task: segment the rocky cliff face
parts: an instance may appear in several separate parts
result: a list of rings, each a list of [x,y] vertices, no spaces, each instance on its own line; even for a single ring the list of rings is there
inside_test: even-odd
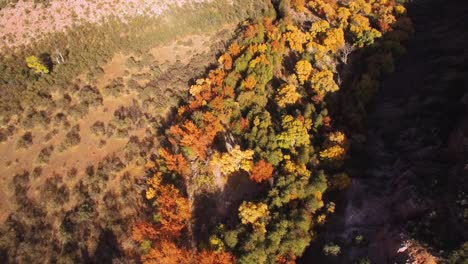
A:
[[[468,136],[468,94],[468,49],[468,21],[466,17],[468,6],[467,1],[416,1],[409,4],[409,12],[416,29],[415,37],[409,44],[407,53],[396,65],[394,73],[387,77],[368,109],[368,123],[364,151],[358,151],[362,156],[356,160],[364,170],[353,181],[345,196],[339,198],[342,202],[337,205],[337,214],[323,233],[323,243],[333,241],[342,247],[342,254],[334,259],[326,258],[325,262],[348,263],[358,260],[368,260],[372,263],[404,263],[409,260],[413,263],[435,263],[443,260],[447,251],[459,247],[468,237],[465,212],[467,208]],[[321,250],[320,245],[308,252],[313,255]]]

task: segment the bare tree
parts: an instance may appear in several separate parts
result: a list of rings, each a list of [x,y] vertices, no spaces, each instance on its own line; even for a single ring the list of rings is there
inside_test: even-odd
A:
[[[58,65],[59,64],[65,63],[65,60],[62,54],[59,49],[56,49],[54,56],[55,59]]]
[[[350,43],[345,43],[344,45],[339,48],[339,53],[341,61],[345,64],[347,64],[348,58],[351,53],[355,50],[355,48],[354,46],[349,44]]]

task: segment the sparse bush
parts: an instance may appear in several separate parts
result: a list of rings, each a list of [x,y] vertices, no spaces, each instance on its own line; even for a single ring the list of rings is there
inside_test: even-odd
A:
[[[89,86],[85,86],[79,91],[78,95],[80,98],[82,104],[86,104],[89,106],[97,107],[96,106],[102,105],[103,99],[103,98],[98,89],[94,87]]]
[[[108,85],[103,90],[105,95],[110,95],[116,97],[123,93],[125,87],[123,83],[123,79],[121,78],[117,78],[119,79],[115,79]]]
[[[101,136],[103,136],[105,133],[105,124],[101,121],[96,121],[90,128],[90,129],[94,135]]]
[[[58,134],[60,132],[56,129],[53,129],[52,131],[48,133],[44,136],[44,140],[47,141],[51,140],[54,136]]]
[[[67,173],[67,177],[68,179],[72,179],[76,177],[78,173],[78,170],[74,167],[72,167]]]
[[[48,163],[51,155],[54,149],[54,148],[51,144],[51,146],[44,148],[41,150],[37,158],[37,162],[42,163]]]
[[[339,245],[333,243],[329,243],[325,245],[322,250],[325,255],[330,256],[337,256],[341,253],[341,249]]]
[[[41,176],[42,174],[42,167],[38,167],[40,166],[34,168],[32,173],[32,177],[35,179]]]
[[[27,133],[23,134],[17,142],[17,148],[26,148],[30,147],[33,143],[33,137],[31,132],[25,132]]]
[[[103,147],[107,144],[106,140],[100,140],[98,144],[98,148],[102,148]]]
[[[59,148],[59,151],[63,151],[69,148],[70,147],[78,145],[81,141],[81,138],[79,133],[80,129],[79,130],[79,125],[75,125],[65,136],[65,137],[64,141],[61,144]]]

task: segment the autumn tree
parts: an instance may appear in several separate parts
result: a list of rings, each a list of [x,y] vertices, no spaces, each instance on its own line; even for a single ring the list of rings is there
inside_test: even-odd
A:
[[[256,78],[252,75],[250,75],[243,81],[243,85],[244,89],[249,90],[250,90],[254,89],[257,83],[257,82]]]
[[[335,82],[333,78],[333,73],[329,70],[322,70],[312,75],[311,81],[312,85],[312,89],[322,96],[329,92],[334,92],[338,90],[339,88],[337,84]]]
[[[311,127],[311,120],[301,120],[290,115],[286,115],[282,117],[282,127],[283,131],[277,136],[278,144],[281,148],[288,149],[295,153],[295,148],[302,146],[309,145],[310,141],[308,131]]]
[[[30,57],[26,57],[26,60],[27,66],[35,71],[35,73],[41,73],[41,74],[45,73],[49,73],[49,69],[40,61],[38,57],[34,56],[28,56]]]
[[[264,220],[269,214],[268,206],[264,203],[260,203],[246,202],[244,201],[239,208],[239,216],[241,220],[242,224],[246,225],[247,224],[251,224],[254,229],[258,230],[263,233],[267,232],[266,231],[266,224]]]
[[[224,53],[218,60],[218,62],[222,65],[225,70],[230,70],[232,69],[232,65],[233,63],[231,55],[227,53]]]
[[[251,171],[252,167],[252,163],[253,157],[254,152],[252,150],[248,150],[242,151],[238,145],[237,145],[229,151],[225,153],[220,154],[219,152],[215,152],[212,156],[210,161],[210,165],[212,168],[215,174],[220,173],[226,176],[241,169],[247,172]]]
[[[154,244],[156,245],[149,250],[147,254],[143,255],[141,259],[144,264],[162,264],[160,263],[169,264],[177,264],[190,263],[193,259],[190,250],[185,249],[177,245],[173,242],[168,240],[164,240]]]
[[[291,49],[298,52],[303,52],[304,50],[303,45],[306,44],[309,39],[309,35],[303,32],[298,28],[292,25],[288,25],[287,28],[288,32],[284,33],[284,38],[288,43]]]
[[[323,41],[324,46],[326,47],[334,53],[341,47],[345,44],[344,33],[344,31],[340,28],[335,28],[328,30],[325,37]]]
[[[306,10],[305,5],[305,0],[291,0],[291,6],[298,12],[304,12]]]
[[[179,237],[181,230],[185,228],[191,216],[188,200],[180,194],[180,193],[174,186],[170,185],[162,185],[159,191],[159,194],[156,198],[157,213],[155,217],[161,225],[160,229],[163,234],[170,237],[172,236]]]
[[[278,91],[277,95],[275,99],[278,105],[282,108],[286,107],[287,105],[296,103],[301,97],[301,94],[297,93],[296,86],[291,84],[285,84],[287,85],[282,85],[278,90]]]
[[[301,84],[304,84],[309,78],[312,72],[312,66],[310,62],[306,60],[301,60],[297,62],[295,66],[295,69],[298,79]]]
[[[250,179],[258,183],[260,183],[267,180],[271,178],[274,170],[273,165],[263,160],[261,160],[255,164],[250,174]]]

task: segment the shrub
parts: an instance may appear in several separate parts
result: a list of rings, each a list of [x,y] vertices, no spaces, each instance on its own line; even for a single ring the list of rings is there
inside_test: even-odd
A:
[[[40,152],[37,158],[37,161],[40,163],[48,163],[51,155],[54,149],[54,148],[52,145],[46,148],[43,148]]]
[[[96,121],[90,128],[91,132],[95,135],[101,136],[105,134],[105,124],[101,121]]]
[[[341,249],[340,246],[333,243],[329,243],[324,246],[322,250],[325,255],[330,256],[337,256],[341,253]]]
[[[70,147],[78,145],[81,141],[81,138],[79,133],[80,129],[79,130],[79,125],[75,125],[65,136],[65,138],[63,142],[62,142],[60,146],[59,151],[63,151],[69,148]]]
[[[25,132],[27,133],[23,134],[17,142],[17,148],[26,148],[30,147],[33,143],[33,137],[31,132]]]

